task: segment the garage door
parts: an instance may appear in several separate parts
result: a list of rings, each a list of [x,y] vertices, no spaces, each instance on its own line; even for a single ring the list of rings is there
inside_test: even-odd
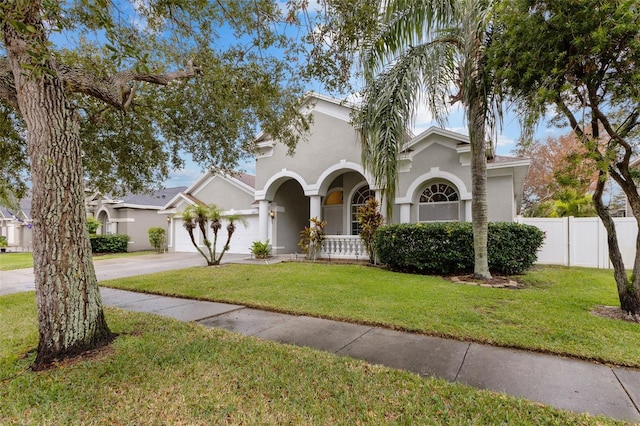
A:
[[[249,254],[252,243],[258,239],[258,215],[245,215],[246,226],[238,221],[236,224],[236,229],[232,237],[228,253]],[[174,244],[176,252],[195,252],[196,250],[191,241],[188,232],[183,226],[181,219],[177,218],[173,220],[174,226]],[[221,249],[226,241],[227,237],[226,225],[229,223],[223,220],[223,228],[219,231],[218,238],[217,253]],[[201,242],[200,232],[196,228],[196,241]]]

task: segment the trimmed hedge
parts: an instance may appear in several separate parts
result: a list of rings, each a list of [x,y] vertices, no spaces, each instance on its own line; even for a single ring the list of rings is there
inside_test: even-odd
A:
[[[129,237],[128,235],[114,234],[112,235],[91,235],[90,240],[92,252],[97,253],[123,253],[127,252]]]
[[[376,248],[380,261],[393,270],[413,273],[446,275],[460,273],[472,273],[474,264],[473,235],[471,223],[446,222],[446,223],[410,224],[385,225],[377,230],[375,237]],[[537,259],[537,251],[543,243],[544,235],[537,227],[522,224],[494,222],[489,224],[488,243],[489,268],[494,273],[510,275],[521,273],[532,265]]]

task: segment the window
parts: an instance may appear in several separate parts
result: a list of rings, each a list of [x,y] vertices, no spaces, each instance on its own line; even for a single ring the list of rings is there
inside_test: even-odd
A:
[[[357,210],[359,206],[364,206],[367,200],[375,197],[375,193],[369,189],[368,185],[364,185],[357,190],[353,195],[351,205],[351,230],[352,235],[359,235],[360,231],[360,225],[357,219]]]
[[[420,197],[419,203],[418,222],[444,221],[459,221],[459,197],[457,191],[451,186],[445,183],[434,183],[425,188]]]
[[[342,205],[343,203],[343,191],[339,190],[337,190],[328,194],[325,200],[325,204],[326,206],[333,205]]]

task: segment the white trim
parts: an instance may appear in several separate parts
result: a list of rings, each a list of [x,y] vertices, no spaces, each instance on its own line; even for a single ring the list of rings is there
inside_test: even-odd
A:
[[[224,216],[236,214],[244,216],[247,216],[258,215],[259,213],[258,209],[250,209],[238,210],[232,209],[230,210],[226,210],[222,212],[222,216]]]
[[[200,187],[196,188],[191,191],[186,191],[184,192],[195,196],[205,188],[213,181],[217,178],[220,178],[226,181],[253,197],[255,189],[236,178],[230,175],[219,173],[221,174],[214,174],[209,171],[209,178],[203,181]]]
[[[98,210],[94,212],[94,216],[97,220],[101,212],[105,212],[105,213],[107,217],[107,222],[111,222],[111,215],[108,209],[103,205]]]
[[[129,208],[147,210],[161,210],[162,206],[141,205],[135,204],[129,204],[123,203],[113,207],[115,209],[125,208]]]
[[[187,192],[187,190],[184,191],[177,194],[166,204],[165,204],[161,210],[167,210],[172,206],[181,198],[188,202],[189,203],[193,204],[194,203],[185,196]]]
[[[306,196],[316,194],[307,194],[308,191],[314,192],[301,176],[295,172],[287,170],[286,167],[279,172],[271,176],[265,185],[263,190],[255,190],[255,201],[267,200],[272,201],[275,196],[275,193],[281,184],[282,182],[275,188],[272,187],[279,181],[287,180],[284,178],[290,178],[296,180],[301,185]]]
[[[135,222],[135,218],[116,218],[118,219],[113,219],[109,220],[109,222],[114,223],[131,223]]]
[[[329,186],[333,180],[334,177],[342,173],[346,170],[357,172],[363,176],[370,188],[375,190],[372,185],[373,179],[363,168],[360,164],[343,159],[325,169],[319,177],[315,184],[311,187],[308,194],[306,190],[304,194],[308,196],[313,195],[319,195],[326,196]]]
[[[511,160],[501,161],[497,163],[493,162],[487,162],[487,169],[496,169],[507,168],[514,167],[512,168],[521,167],[529,167],[531,163],[531,160],[518,158],[517,159]]]
[[[395,204],[414,204],[414,197],[417,190],[420,186],[425,184],[427,181],[435,179],[442,179],[451,182],[457,189],[461,200],[470,200],[472,197],[471,192],[467,190],[466,186],[462,180],[457,176],[448,172],[442,171],[437,167],[433,167],[431,171],[416,178],[410,185],[404,197],[396,197]]]
[[[355,193],[365,186],[368,186],[370,191],[374,191],[374,198],[376,193],[366,181],[353,187],[348,197],[346,205],[347,205],[346,212],[347,217],[346,217],[348,228],[346,235],[352,236],[353,231],[352,226],[353,225],[352,218],[352,210],[353,206],[352,199]],[[343,207],[345,204],[343,199],[343,201]],[[343,214],[345,213],[343,210]]]
[[[407,144],[406,148],[408,149],[419,143],[423,140],[427,138],[432,135],[437,135],[451,139],[460,143],[469,144],[469,137],[466,135],[448,130],[434,126],[432,126],[427,129],[410,140]]]

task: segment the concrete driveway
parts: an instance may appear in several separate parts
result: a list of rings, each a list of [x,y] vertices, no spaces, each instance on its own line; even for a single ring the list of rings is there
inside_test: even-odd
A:
[[[206,266],[206,260],[198,253],[165,253],[109,259],[99,259],[94,261],[95,268],[98,281],[152,273],[186,268],[196,266]],[[34,276],[32,268],[8,271],[0,271],[0,295],[34,290]],[[223,263],[239,262],[245,259],[250,255],[236,254],[224,254]]]

